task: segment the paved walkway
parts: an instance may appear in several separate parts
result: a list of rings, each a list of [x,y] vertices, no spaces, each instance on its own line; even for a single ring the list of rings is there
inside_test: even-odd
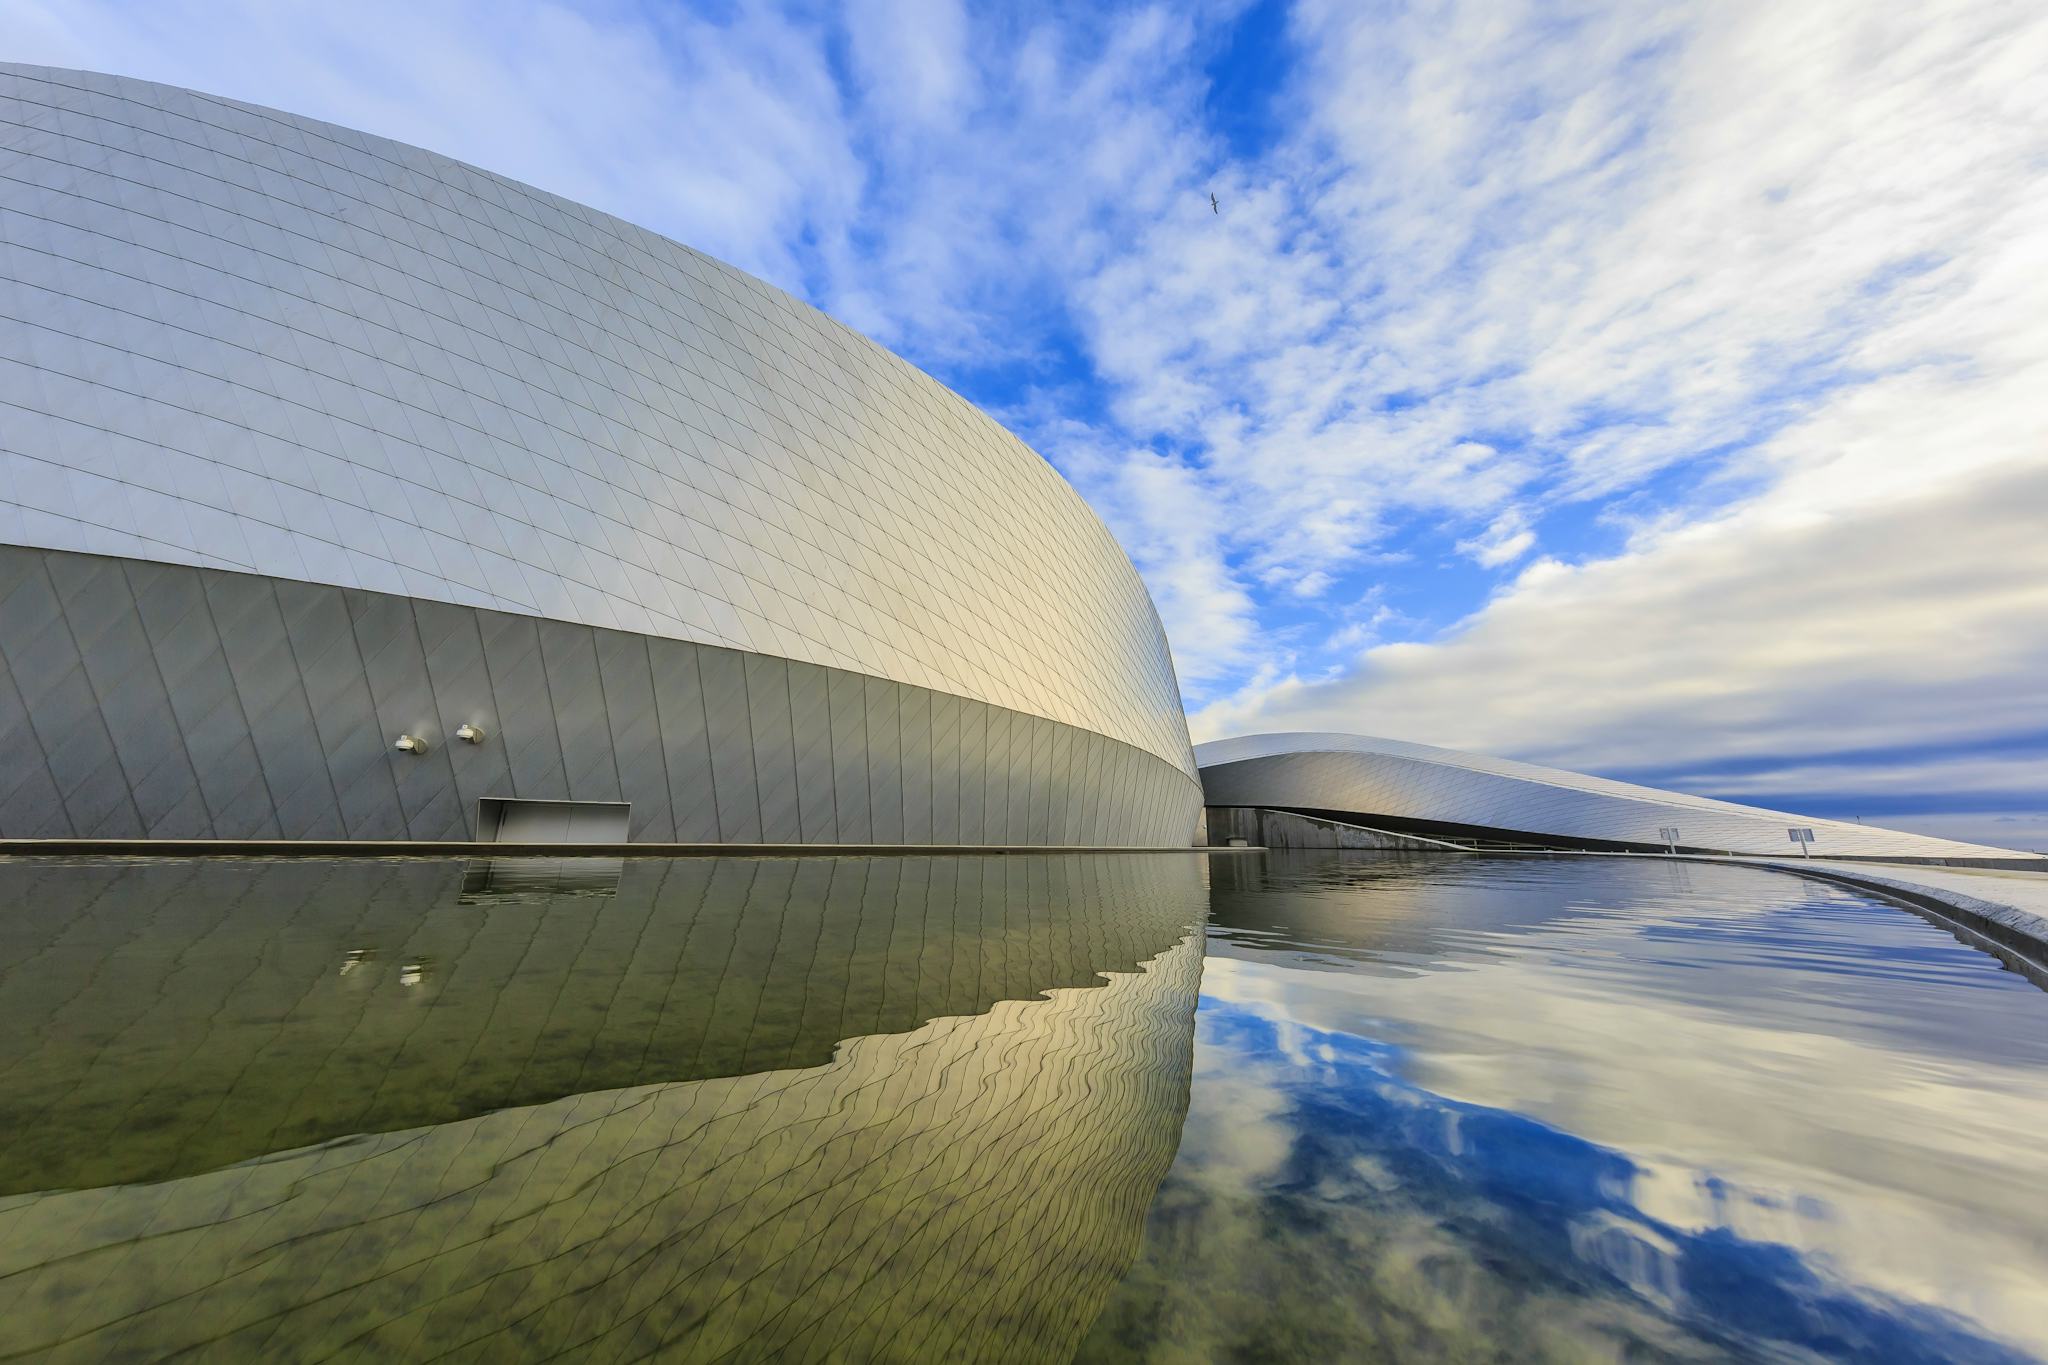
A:
[[[2002,903],[2048,917],[2048,866],[2038,873],[1999,869],[1867,863],[1813,859],[1814,865],[1848,873],[1872,873],[1938,889],[1951,890],[1980,899]],[[1798,859],[1779,860],[1796,864]]]

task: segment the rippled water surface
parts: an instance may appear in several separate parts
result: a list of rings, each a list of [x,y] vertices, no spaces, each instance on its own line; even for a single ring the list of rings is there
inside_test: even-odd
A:
[[[1419,864],[1383,857],[1275,855],[1215,866],[1190,1110],[1177,1159],[1148,1216],[1146,1246],[1083,1349],[1085,1359],[1678,1359],[2009,1361],[2048,1352],[2048,996],[1923,920],[1852,893],[1763,870],[1629,859],[1478,860]]]
[[[1918,917],[1839,889],[1751,868],[1629,859],[1415,859],[1362,853],[579,862],[0,860],[0,1357],[37,1359],[1360,1360],[2048,1360],[2048,995]]]

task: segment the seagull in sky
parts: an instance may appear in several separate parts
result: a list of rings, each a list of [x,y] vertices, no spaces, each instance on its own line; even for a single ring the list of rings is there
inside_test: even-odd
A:
[[[1212,191],[1209,196],[1212,208],[1212,213],[1220,214],[1220,208],[1215,194]]]

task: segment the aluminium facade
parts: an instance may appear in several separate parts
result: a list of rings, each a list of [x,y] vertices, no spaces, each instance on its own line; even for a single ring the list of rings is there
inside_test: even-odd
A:
[[[1813,856],[1926,860],[2015,858],[2008,850],[1713,800],[1555,769],[1400,741],[1337,733],[1275,733],[1221,740],[1195,746],[1208,806],[1228,810],[1267,809],[1300,812],[1411,834],[1620,850],[1657,850],[1674,843],[1681,850],[1788,856],[1801,853],[1789,830],[1811,830]],[[1222,827],[1212,808],[1211,832]]]
[[[461,838],[477,833],[480,803],[500,799],[626,803],[635,841],[1185,845],[1201,798],[1166,642],[1147,592],[1107,528],[1047,464],[992,420],[898,357],[757,279],[607,215],[431,153],[330,125],[170,87],[94,74],[0,65],[0,837]]]

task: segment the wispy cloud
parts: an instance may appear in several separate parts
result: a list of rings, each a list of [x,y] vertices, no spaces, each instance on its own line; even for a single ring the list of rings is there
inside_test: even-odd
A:
[[[342,5],[261,2],[8,0],[0,5],[0,37],[11,59],[77,66],[166,81],[320,117],[421,145],[684,236],[691,244],[791,287],[803,288],[810,244],[842,238],[864,192],[866,172],[853,150],[823,25],[743,5],[718,22],[673,9],[460,0],[427,5],[378,0]]]
[[[1495,568],[1510,564],[1524,556],[1535,544],[1536,537],[1528,525],[1527,513],[1518,507],[1508,507],[1480,534],[1458,542],[1458,550],[1471,556],[1482,566]]]

